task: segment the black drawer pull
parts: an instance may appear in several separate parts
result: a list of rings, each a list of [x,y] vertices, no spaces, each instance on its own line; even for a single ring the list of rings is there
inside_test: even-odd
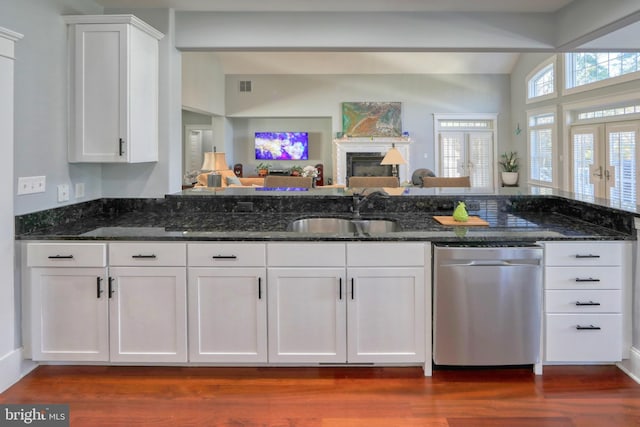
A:
[[[55,255],[51,256],[48,256],[48,259],[72,259],[75,257],[72,255]]]
[[[261,277],[258,277],[258,298],[261,299],[262,299],[262,292],[261,281]]]
[[[123,156],[124,154],[123,146],[125,142],[122,138],[119,138],[119,156]]]
[[[103,279],[101,277],[97,277],[97,281],[96,285],[97,291],[97,296],[98,300],[100,298],[103,291],[101,288],[101,283]]]
[[[595,279],[590,277],[588,278],[577,278],[576,277],[575,282],[600,282],[600,279]]]
[[[587,302],[582,302],[578,301],[574,304],[577,306],[598,306],[602,305],[600,303],[591,301]]]
[[[339,278],[339,299],[342,300],[342,278]]]
[[[113,296],[114,290],[113,283],[114,279],[113,277],[109,277],[108,280],[108,296],[110,300]]]
[[[155,259],[157,255],[153,254],[146,255],[140,254],[136,255],[132,255],[132,258],[137,259]]]
[[[575,258],[579,259],[590,258],[600,258],[600,255],[587,254],[585,255],[577,254],[576,253]]]
[[[211,257],[215,260],[233,260],[237,259],[237,256],[233,255],[218,255]]]
[[[576,328],[578,330],[601,330],[601,327],[596,326],[592,325],[587,326],[577,325]]]

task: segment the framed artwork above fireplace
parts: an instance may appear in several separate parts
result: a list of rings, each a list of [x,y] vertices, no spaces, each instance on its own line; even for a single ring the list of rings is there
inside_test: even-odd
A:
[[[351,137],[399,137],[402,135],[401,114],[401,102],[342,102],[342,111],[343,131],[344,135]]]

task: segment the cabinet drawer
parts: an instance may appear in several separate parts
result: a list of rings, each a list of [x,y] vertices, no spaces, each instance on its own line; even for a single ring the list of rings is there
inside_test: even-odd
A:
[[[106,266],[106,244],[102,243],[35,243],[27,245],[27,267],[102,267]]]
[[[608,362],[621,360],[622,354],[622,314],[595,314],[591,315],[573,314],[548,314],[546,318],[546,361],[555,362]]]
[[[621,267],[549,267],[545,269],[545,289],[611,289],[621,289],[623,282]]]
[[[109,264],[113,266],[186,266],[186,245],[182,243],[163,243],[159,242],[151,243],[136,243],[113,243],[109,244]]]
[[[621,313],[622,309],[621,291],[617,290],[547,290],[545,293],[545,309],[547,313]]]
[[[371,266],[375,267],[384,266],[424,266],[425,262],[425,243],[349,243],[347,246],[347,265],[364,267]]]
[[[618,242],[608,242],[604,243],[598,242],[584,242],[552,243],[545,243],[545,265],[550,266],[587,266],[591,265],[598,266],[616,266],[621,264],[623,245]]]
[[[266,265],[266,253],[265,244],[259,243],[204,243],[200,244],[188,244],[188,265],[193,266],[220,267],[262,267]]]
[[[321,266],[328,267],[345,267],[346,247],[344,243],[328,243],[306,242],[300,242],[298,243],[271,243],[267,245],[267,258],[269,266],[296,267],[302,266],[307,267]]]

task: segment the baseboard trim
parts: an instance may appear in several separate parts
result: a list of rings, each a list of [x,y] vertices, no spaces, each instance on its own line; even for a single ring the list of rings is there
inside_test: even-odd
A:
[[[17,382],[23,377],[37,367],[36,363],[30,360],[25,360],[23,357],[22,347],[7,354],[0,359],[0,394]]]
[[[624,360],[616,365],[636,382],[640,384],[640,350],[635,348],[636,347],[631,347],[630,351],[630,355],[629,359]]]

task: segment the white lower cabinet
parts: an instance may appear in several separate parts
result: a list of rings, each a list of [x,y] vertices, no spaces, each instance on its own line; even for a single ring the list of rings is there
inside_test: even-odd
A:
[[[106,244],[45,243],[27,244],[26,251],[26,275],[29,284],[25,290],[25,296],[30,303],[26,304],[24,326],[29,329],[26,335],[30,345],[32,359],[38,361],[76,361],[105,362],[109,360],[109,340],[106,254]]]
[[[205,243],[188,245],[188,258],[190,266],[188,270],[189,330],[189,360],[193,362],[232,363],[267,363],[267,296],[265,254],[265,243]]]
[[[27,275],[30,285],[27,293],[30,297],[29,316],[31,335],[32,359],[42,361],[180,362],[186,362],[186,289],[185,244],[103,243],[29,243],[27,247]],[[107,248],[111,262],[115,264],[107,267]]]
[[[283,244],[268,245],[269,327],[269,361],[280,363],[424,363],[426,351],[425,312],[426,307],[425,284],[425,244],[390,243],[358,244]],[[298,263],[301,252],[305,254],[305,264]]]
[[[182,243],[132,243],[110,243],[109,250],[110,346],[110,359],[114,362],[187,362],[187,312],[186,289],[186,245]]]
[[[545,242],[545,363],[580,363],[613,362],[622,360],[624,327],[623,316],[623,305],[627,279],[623,242]]]

